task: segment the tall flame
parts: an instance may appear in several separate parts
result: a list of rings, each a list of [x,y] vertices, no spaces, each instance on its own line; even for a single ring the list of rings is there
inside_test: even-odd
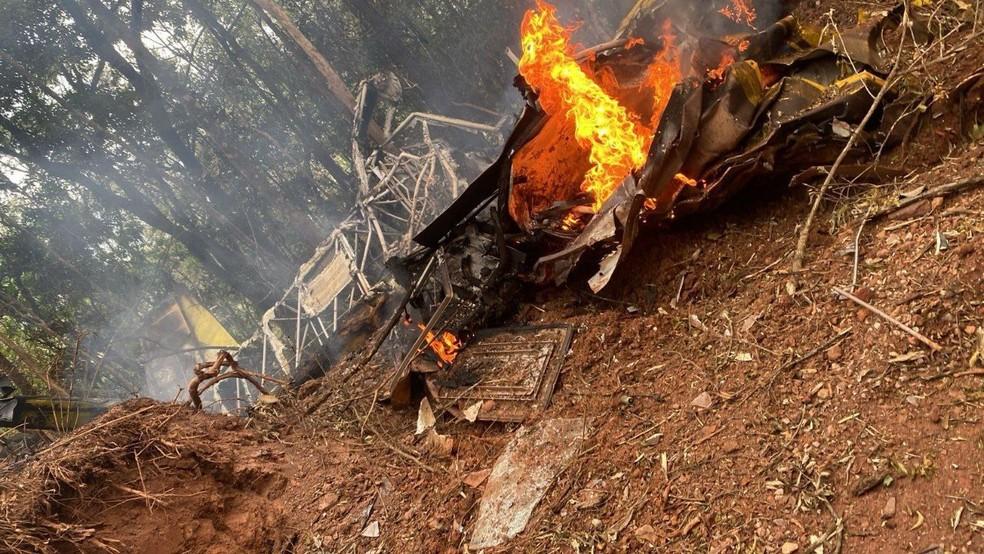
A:
[[[561,113],[574,120],[575,138],[579,145],[590,150],[589,159],[592,165],[585,175],[581,190],[591,195],[594,210],[598,211],[622,180],[633,170],[642,166],[645,162],[650,132],[640,126],[619,102],[607,94],[578,64],[573,55],[568,31],[563,28],[556,17],[556,9],[542,0],[538,0],[536,10],[527,11],[522,26],[522,55],[518,69],[528,83],[538,91],[541,105],[547,113],[556,114]]]
[[[653,110],[650,123],[649,143],[653,138],[653,134],[668,103],[674,87],[682,78],[682,74],[676,42],[677,38],[673,31],[672,22],[668,19],[663,22],[662,30],[663,48],[646,70],[645,86],[653,91]],[[646,149],[650,146],[647,142]]]

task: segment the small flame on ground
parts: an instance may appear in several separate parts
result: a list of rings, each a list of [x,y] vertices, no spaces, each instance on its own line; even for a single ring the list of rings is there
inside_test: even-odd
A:
[[[736,59],[735,53],[730,49],[726,49],[722,53],[719,65],[715,68],[707,70],[707,77],[710,81],[719,82],[723,81],[728,68],[735,63]]]
[[[753,28],[757,18],[757,14],[755,8],[749,4],[747,0],[731,0],[730,5],[723,7],[718,12],[737,23],[743,23]]]
[[[439,336],[431,331],[427,331],[426,338],[428,345],[431,349],[438,357],[441,362],[448,364],[452,364],[463,347],[462,343],[454,334],[449,331],[443,331]],[[427,327],[423,324],[418,324],[418,328],[424,331]]]

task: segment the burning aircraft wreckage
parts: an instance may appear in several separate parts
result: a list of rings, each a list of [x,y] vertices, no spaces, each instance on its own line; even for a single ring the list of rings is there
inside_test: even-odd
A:
[[[522,21],[522,51],[516,83],[525,106],[495,161],[463,190],[423,190],[442,171],[453,188],[459,186],[448,147],[429,139],[427,117],[420,118],[425,140],[419,152],[394,153],[381,146],[365,157],[359,142],[372,111],[356,117],[354,154],[365,200],[298,275],[297,285],[264,319],[263,330],[239,352],[252,368],[277,366],[297,384],[333,367],[341,376],[369,366],[381,369],[375,398],[404,406],[411,401],[412,382],[421,384],[432,402],[468,420],[522,421],[549,403],[575,329],[565,326],[496,328],[508,318],[522,287],[555,286],[585,274],[591,291],[601,291],[630,253],[640,233],[657,232],[675,219],[712,209],[742,190],[821,176],[857,134],[839,174],[849,178],[864,172],[867,183],[894,172],[874,164],[880,153],[905,141],[930,103],[926,92],[900,87],[883,97],[875,116],[860,128],[890,72],[889,44],[905,18],[907,34],[929,41],[930,35],[900,9],[872,17],[856,29],[826,31],[796,20],[780,7],[768,20],[742,0],[734,0],[718,11],[705,11],[700,3],[641,1],[628,16],[614,40],[585,50],[576,49],[552,6],[541,1]]]

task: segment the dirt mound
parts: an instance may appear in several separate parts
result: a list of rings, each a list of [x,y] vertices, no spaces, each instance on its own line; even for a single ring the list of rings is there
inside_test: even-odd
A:
[[[9,552],[106,551],[160,553],[183,552],[279,551],[290,539],[283,525],[285,519],[281,497],[286,481],[280,467],[282,452],[275,443],[269,444],[237,418],[207,415],[179,406],[136,400],[116,407],[97,421],[60,440],[22,467],[8,468],[0,479],[0,496],[4,510],[0,517],[0,540]]]

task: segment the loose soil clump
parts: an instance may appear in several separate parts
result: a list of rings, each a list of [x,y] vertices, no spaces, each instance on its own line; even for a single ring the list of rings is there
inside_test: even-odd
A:
[[[180,406],[137,400],[117,406],[98,421],[55,442],[27,464],[6,468],[0,486],[4,509],[0,517],[0,541],[9,552],[109,551],[159,553],[186,552],[266,552],[283,550],[292,538],[284,526],[284,506],[280,500],[288,480],[279,469],[284,449],[246,428],[240,418],[209,415]]]

